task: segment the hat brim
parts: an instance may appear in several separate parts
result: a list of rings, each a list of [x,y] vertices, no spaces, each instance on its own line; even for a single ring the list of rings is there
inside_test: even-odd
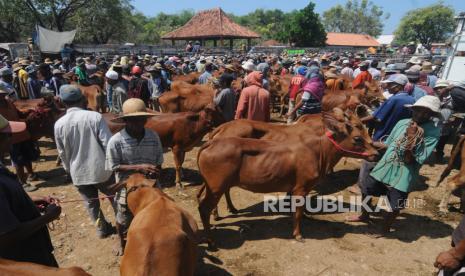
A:
[[[22,132],[26,130],[26,124],[23,122],[9,121],[9,123],[7,126],[0,130],[0,133],[18,133]]]
[[[435,111],[430,108],[430,107],[422,105],[408,104],[404,105],[405,107],[413,109],[417,107],[427,108],[428,109],[437,116],[441,114],[440,113],[439,111]]]
[[[149,117],[160,116],[160,113],[139,112],[138,112],[128,114],[119,116],[111,120],[112,122],[119,123],[124,123],[124,118],[137,117]]]

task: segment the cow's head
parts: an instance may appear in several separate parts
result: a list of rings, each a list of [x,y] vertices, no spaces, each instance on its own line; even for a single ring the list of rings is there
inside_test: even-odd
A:
[[[215,127],[220,125],[225,122],[225,120],[219,107],[213,103],[209,103],[203,110],[202,114],[201,114],[207,122],[208,123],[210,127]]]
[[[325,126],[328,130],[327,136],[331,141],[339,150],[344,156],[356,158],[361,158],[374,161],[378,154],[379,154],[373,145],[373,142],[367,131],[367,130],[360,120],[352,111],[348,110],[345,112],[338,108],[334,108],[332,112],[327,112],[323,113],[323,119]]]
[[[132,192],[139,188],[144,187],[156,187],[156,180],[147,178],[146,176],[140,173],[136,173],[129,175],[129,177],[125,178],[114,184],[108,185],[108,188],[109,192],[113,193],[119,192],[122,188],[126,188],[127,192],[130,191]]]

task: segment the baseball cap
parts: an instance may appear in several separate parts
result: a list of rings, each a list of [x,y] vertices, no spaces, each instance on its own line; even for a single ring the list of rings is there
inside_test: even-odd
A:
[[[62,101],[71,103],[76,102],[82,99],[82,93],[78,87],[74,85],[62,85],[60,88],[60,94],[59,96]]]
[[[408,82],[408,78],[403,74],[396,74],[389,76],[389,78],[380,82],[384,83],[396,83],[400,85],[405,86]]]

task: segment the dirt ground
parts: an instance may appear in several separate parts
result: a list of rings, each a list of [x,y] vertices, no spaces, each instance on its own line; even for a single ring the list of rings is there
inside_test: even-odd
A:
[[[439,252],[448,248],[450,244],[450,236],[454,228],[458,224],[461,214],[455,211],[444,217],[437,216],[437,206],[444,190],[444,184],[437,188],[433,187],[445,165],[424,165],[421,171],[424,180],[418,191],[412,193],[409,199],[415,199],[422,203],[419,207],[406,209],[394,225],[395,232],[384,238],[375,238],[367,234],[376,226],[359,223],[346,223],[345,219],[350,213],[314,214],[311,219],[304,219],[302,231],[305,239],[304,243],[296,242],[291,235],[291,217],[286,214],[270,214],[263,211],[263,195],[253,193],[236,188],[232,189],[232,200],[241,213],[237,215],[228,215],[223,198],[220,203],[220,214],[227,217],[218,222],[212,221],[217,228],[213,231],[219,250],[215,252],[205,251],[205,243],[199,246],[199,258],[196,275],[432,275],[434,271],[433,262]],[[63,203],[63,215],[51,233],[57,259],[61,267],[80,266],[93,275],[118,275],[120,258],[112,255],[112,249],[117,242],[116,235],[106,239],[98,239],[95,230],[81,202]],[[51,140],[41,140],[42,159],[34,164],[35,169],[43,180],[32,183],[41,189],[33,193],[39,195],[53,195],[63,200],[80,199],[75,187],[67,181],[62,168],[57,168],[55,164],[57,153]],[[199,188],[200,179],[197,170],[196,160],[197,148],[187,154],[184,166],[185,182],[193,184],[186,186],[187,197],[180,196],[173,185],[174,179],[173,159],[171,152],[166,152],[162,183],[165,191],[196,218],[200,229],[202,228],[197,209],[196,194]],[[318,189],[318,193],[349,196],[346,188],[355,183],[357,179],[360,160],[344,159],[336,167],[334,172]],[[104,200],[103,211],[110,221],[114,222],[114,215],[108,201]],[[454,205],[458,206],[458,198],[453,198]]]

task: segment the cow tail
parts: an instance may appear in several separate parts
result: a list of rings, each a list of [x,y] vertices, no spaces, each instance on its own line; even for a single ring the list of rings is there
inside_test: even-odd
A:
[[[462,135],[457,143],[453,149],[451,153],[451,156],[449,160],[448,165],[444,170],[441,175],[436,185],[438,186],[450,173],[454,166],[456,160],[460,155],[461,157],[461,153],[465,139],[465,135]]]

